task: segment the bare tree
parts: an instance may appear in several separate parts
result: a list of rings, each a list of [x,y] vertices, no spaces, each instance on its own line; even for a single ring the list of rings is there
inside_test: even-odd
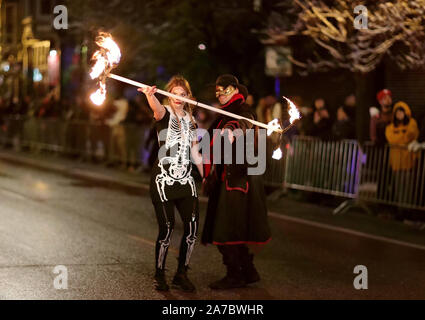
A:
[[[302,74],[340,68],[349,70],[355,74],[356,84],[356,93],[358,104],[358,122],[357,127],[358,135],[364,136],[364,128],[368,105],[365,97],[367,75],[377,67],[384,57],[389,57],[402,69],[423,67],[425,63],[425,0],[362,1],[338,0],[294,0],[295,8],[294,14],[296,19],[291,23],[279,23],[283,18],[287,19],[287,12],[278,13],[272,17],[267,34],[267,38],[264,42],[270,44],[276,44],[288,42],[294,37],[306,40],[314,43],[312,52],[302,60],[298,57],[288,57]],[[356,23],[359,19],[366,24],[361,29]],[[354,8],[359,5],[364,5],[359,12],[355,12]]]
[[[313,71],[321,71],[333,68],[344,68],[354,72],[366,73],[375,69],[385,55],[390,57],[403,69],[423,66],[425,62],[425,0],[370,1],[366,7],[367,11],[360,12],[367,23],[366,29],[356,29],[355,24],[356,15],[353,9],[358,5],[362,5],[365,1],[357,1],[337,0],[333,1],[311,0],[293,0],[299,9],[295,23],[286,29],[273,23],[267,33],[269,37],[267,43],[277,43],[283,39],[294,36],[302,36],[310,38],[319,47],[314,52],[312,57],[306,61],[299,61],[293,57],[290,57],[296,66]]]
[[[68,0],[70,20],[75,26],[74,30],[83,34],[90,52],[96,49],[93,41],[98,31],[106,31],[111,33],[123,51],[122,61],[116,72],[131,77],[138,77],[146,83],[154,83],[159,86],[164,85],[172,74],[181,74],[190,79],[194,92],[205,92],[209,97],[216,75],[223,73],[236,73],[242,82],[263,94],[268,91],[267,78],[264,74],[264,61],[258,57],[262,54],[263,47],[256,34],[250,31],[265,28],[270,5],[276,0],[263,0],[261,12],[254,11],[252,1],[240,0],[221,0],[209,1],[187,0],[111,0],[107,1],[91,0]]]

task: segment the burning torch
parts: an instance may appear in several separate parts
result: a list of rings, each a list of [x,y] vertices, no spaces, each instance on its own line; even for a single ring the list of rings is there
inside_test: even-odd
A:
[[[300,114],[297,107],[296,106],[292,101],[284,96],[282,97],[287,101],[288,105],[288,113],[290,117],[289,121],[290,125],[280,131],[281,138],[280,141],[282,140],[283,134],[290,130],[296,123],[296,121],[300,119]],[[272,158],[276,160],[280,160],[281,159],[283,154],[281,149],[280,146],[272,153]],[[270,123],[270,124],[274,125],[278,125],[278,123],[277,118]],[[269,137],[273,132],[268,130],[267,134],[268,134]]]
[[[95,62],[89,76],[93,79],[98,79],[99,89],[90,95],[90,100],[96,105],[102,105],[106,98],[106,79],[110,78],[141,88],[151,87],[139,82],[134,81],[112,73],[111,72],[119,63],[121,56],[121,52],[118,46],[110,34],[102,32],[96,39],[96,44],[100,47],[94,54],[92,60]],[[277,119],[274,120],[267,124],[248,118],[220,109],[201,103],[197,101],[182,97],[163,90],[158,89],[157,93],[185,102],[189,104],[231,117],[240,120],[244,120],[248,121],[254,125],[267,129],[268,135],[274,132],[281,134],[283,134],[289,130],[293,125],[295,120],[299,118],[299,114],[294,104],[288,99],[284,97],[290,104],[292,112],[291,119],[291,125],[284,129],[282,129]]]

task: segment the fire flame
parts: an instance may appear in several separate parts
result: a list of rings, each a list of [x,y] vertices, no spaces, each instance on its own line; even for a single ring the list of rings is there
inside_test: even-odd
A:
[[[91,73],[92,79],[99,77],[102,73],[108,71],[107,69],[111,69],[117,65],[120,61],[121,57],[121,53],[120,49],[117,44],[109,33],[101,32],[97,38],[95,43],[101,48],[95,52],[92,58],[92,60],[96,61]]]
[[[108,60],[108,61],[111,65],[115,65],[119,63],[121,58],[121,53],[120,49],[116,43],[109,34],[108,36],[104,37],[98,37],[102,39],[96,42],[100,47],[105,49]]]
[[[101,105],[105,101],[106,97],[106,89],[105,80],[107,75],[119,62],[121,58],[121,52],[118,46],[109,33],[101,32],[97,38],[95,43],[101,48],[95,52],[92,58],[95,63],[90,73],[90,77],[93,79],[99,78],[99,85],[100,87],[97,91],[90,95],[90,98],[93,103],[97,105]]]
[[[277,119],[276,119],[272,120],[272,121],[268,123],[268,127],[269,127],[267,130],[267,136],[269,136],[277,129],[281,129],[281,127],[279,123],[279,120]]]
[[[287,101],[289,105],[289,109],[288,111],[290,118],[289,120],[291,124],[296,120],[300,119],[300,113],[298,110],[298,109],[294,103],[290,100],[284,96],[282,97]]]
[[[106,69],[108,64],[108,62],[102,55],[100,51],[96,51],[92,59],[96,61],[94,65],[90,74],[91,79],[95,79],[99,77]]]
[[[276,160],[280,160],[282,157],[283,156],[281,148],[280,147],[274,151],[272,157],[272,158]]]
[[[101,83],[100,84],[100,88],[95,92],[90,95],[90,98],[93,103],[98,106],[102,105],[106,98],[106,88],[105,84]]]

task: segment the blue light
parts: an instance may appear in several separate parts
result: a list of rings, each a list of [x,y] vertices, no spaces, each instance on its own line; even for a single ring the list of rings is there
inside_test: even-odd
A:
[[[278,97],[280,96],[280,81],[279,77],[275,77],[275,96]]]
[[[43,80],[43,77],[38,68],[35,68],[33,71],[33,81],[35,82],[39,82]]]

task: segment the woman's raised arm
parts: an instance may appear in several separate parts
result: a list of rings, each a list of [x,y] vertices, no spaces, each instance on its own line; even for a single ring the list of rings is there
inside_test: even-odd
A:
[[[156,121],[157,121],[161,120],[164,116],[166,112],[165,108],[154,95],[155,94],[157,90],[156,86],[152,86],[152,87],[139,88],[138,90],[139,92],[143,92],[146,96],[150,107],[154,113],[154,117]]]

